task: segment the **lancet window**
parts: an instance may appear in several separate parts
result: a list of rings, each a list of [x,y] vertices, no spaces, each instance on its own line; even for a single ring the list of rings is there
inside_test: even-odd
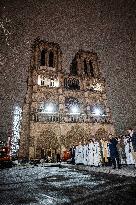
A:
[[[66,89],[75,90],[79,90],[80,89],[79,80],[74,78],[69,79],[65,78],[64,81],[64,86]]]
[[[77,61],[75,57],[72,61],[70,68],[70,74],[73,75],[78,75]]]
[[[44,48],[41,52],[41,60],[40,64],[41,66],[45,66],[45,58],[46,52]]]

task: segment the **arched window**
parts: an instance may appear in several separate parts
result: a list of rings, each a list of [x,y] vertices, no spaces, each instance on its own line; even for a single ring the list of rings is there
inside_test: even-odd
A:
[[[69,89],[73,88],[72,87],[72,80],[70,79],[68,79],[67,84]]]
[[[77,61],[75,57],[72,61],[70,68],[70,74],[75,75],[77,75],[78,74]]]
[[[52,51],[49,53],[49,67],[53,67],[53,65],[54,55]]]
[[[79,100],[77,98],[71,97],[66,97],[65,100],[65,107],[67,111],[68,111],[71,116],[72,114],[72,118],[69,120],[73,121],[76,117],[76,119],[79,118],[80,115],[79,115],[81,111],[80,104]]]
[[[94,76],[94,71],[91,59],[89,62],[90,68],[90,73],[93,78]]]
[[[79,90],[80,89],[79,80],[74,78],[72,79],[66,79],[65,77],[64,82],[64,87],[71,90]]]
[[[40,64],[41,66],[45,66],[45,52],[46,54],[45,49],[43,49],[41,53],[41,60]]]
[[[80,89],[79,82],[79,80],[77,79],[73,79],[72,82],[72,86],[74,90],[79,89]]]
[[[84,73],[87,74],[88,74],[87,69],[87,64],[85,58],[84,61]]]
[[[80,103],[78,99],[74,97],[66,97],[65,100],[65,107],[68,109],[70,109],[72,105],[73,108],[73,106],[77,106],[80,107]]]

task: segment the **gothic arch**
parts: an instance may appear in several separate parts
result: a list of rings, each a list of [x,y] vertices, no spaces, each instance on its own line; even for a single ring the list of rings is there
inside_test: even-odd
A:
[[[35,156],[37,159],[44,158],[51,157],[55,156],[58,150],[60,150],[60,143],[58,141],[57,137],[54,132],[48,129],[46,130],[44,130],[37,139],[36,142],[36,148],[35,146],[36,151]]]
[[[71,96],[67,97],[65,97],[65,106],[68,108],[70,108],[70,106],[76,105],[80,106],[80,100],[79,102],[78,98]]]
[[[37,146],[41,148],[45,148],[50,149],[50,148],[53,149],[58,149],[59,147],[60,146],[56,135],[55,132],[52,131],[47,129],[48,130],[43,131],[40,135],[37,140]]]
[[[107,138],[108,137],[108,133],[105,129],[105,128],[102,127],[100,128],[96,131],[95,136],[97,139]]]
[[[83,143],[86,139],[87,141],[88,136],[84,128],[82,128],[78,125],[74,126],[72,126],[70,131],[68,131],[66,135],[61,137],[61,142],[65,148],[69,149],[73,144],[76,145],[81,141]]]

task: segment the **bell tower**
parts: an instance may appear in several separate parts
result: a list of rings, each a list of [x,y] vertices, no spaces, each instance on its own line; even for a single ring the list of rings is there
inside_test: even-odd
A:
[[[22,123],[20,137],[20,146],[19,157],[22,158],[22,157],[31,158],[31,155],[36,157],[35,150],[36,148],[34,147],[37,141],[31,132],[35,131],[31,129],[31,125],[35,122],[43,122],[46,118],[50,119],[52,111],[56,112],[58,109],[58,100],[57,91],[61,84],[61,77],[63,73],[62,68],[62,53],[59,45],[53,42],[49,42],[37,39],[36,39],[32,47],[32,52],[31,63],[29,69],[29,73],[27,83],[27,91],[23,107],[22,118]],[[44,116],[44,112],[46,113]]]

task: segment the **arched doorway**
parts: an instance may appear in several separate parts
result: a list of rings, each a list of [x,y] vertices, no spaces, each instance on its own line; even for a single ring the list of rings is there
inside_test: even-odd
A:
[[[102,127],[100,128],[96,131],[95,135],[98,140],[105,138],[107,139],[108,137],[108,132],[105,130],[106,129]]]
[[[83,128],[78,125],[74,125],[76,126],[72,126],[70,132],[69,130],[65,136],[63,134],[60,139],[61,145],[63,145],[64,149],[63,150],[63,154],[62,152],[63,157],[62,157],[64,160],[65,162],[69,157],[70,159],[70,153],[69,153],[72,147],[78,145],[79,142],[85,143],[83,142],[87,141],[88,137],[88,136],[84,128]]]
[[[56,135],[54,134],[56,133],[50,130],[46,130],[44,131],[43,131],[37,139],[36,148],[36,158],[41,159],[43,159],[48,162],[56,162],[57,160],[57,156],[60,151],[60,145]]]

